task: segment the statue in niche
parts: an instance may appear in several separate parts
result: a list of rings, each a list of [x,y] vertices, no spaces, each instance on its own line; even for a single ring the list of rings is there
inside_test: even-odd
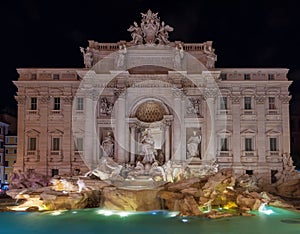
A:
[[[85,68],[91,68],[92,66],[93,60],[92,53],[89,48],[88,46],[86,50],[82,47],[80,47],[80,50],[83,55],[84,59],[84,62]]]
[[[116,67],[119,68],[123,68],[125,63],[125,56],[127,52],[127,50],[126,45],[121,45],[119,46],[118,55],[116,57]]]
[[[204,52],[207,56],[207,60],[206,67],[210,69],[210,68],[214,68],[215,66],[215,61],[217,61],[217,55],[213,52],[215,51],[212,47],[212,41],[209,41],[205,42],[204,48]]]
[[[163,44],[165,45],[169,43],[168,37],[169,37],[168,33],[173,31],[174,30],[173,27],[168,26],[170,25],[165,25],[165,23],[166,22],[162,21],[160,28],[158,31],[158,34],[157,39],[159,43],[159,44]]]
[[[184,56],[184,52],[182,44],[178,44],[180,45],[176,45],[175,51],[174,62],[174,67],[177,69],[181,69],[182,65],[182,60]]]
[[[187,142],[188,158],[194,157],[198,157],[200,156],[199,151],[199,145],[201,142],[201,136],[196,134],[198,133],[195,131],[193,131],[193,135],[189,138]]]
[[[100,102],[100,114],[105,115],[110,115],[112,111],[113,107],[113,104],[108,102],[107,98],[102,98]]]
[[[109,157],[113,157],[114,155],[114,139],[112,137],[110,131],[109,133],[108,131],[107,136],[104,137],[104,140],[103,140],[101,145],[104,153],[104,156]]]
[[[141,140],[144,157],[142,161],[143,164],[149,163],[151,164],[155,161],[154,150],[154,143],[155,143],[151,134],[150,129],[146,129],[145,132],[144,132]]]
[[[143,36],[142,30],[135,21],[133,26],[132,24],[129,29],[126,30],[130,32],[131,32],[132,40],[133,43],[136,44],[142,44],[143,42],[143,38],[142,34]]]

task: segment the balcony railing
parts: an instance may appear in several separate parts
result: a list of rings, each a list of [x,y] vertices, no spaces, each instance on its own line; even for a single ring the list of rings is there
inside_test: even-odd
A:
[[[36,162],[40,161],[40,155],[38,150],[29,150],[28,152],[27,150],[25,161],[28,162]]]
[[[63,160],[63,156],[62,151],[58,150],[51,150],[49,153],[49,161],[52,162],[61,162]]]

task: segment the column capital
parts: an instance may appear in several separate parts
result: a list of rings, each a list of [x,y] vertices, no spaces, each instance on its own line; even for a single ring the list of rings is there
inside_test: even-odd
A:
[[[210,99],[208,98],[215,99],[218,95],[218,89],[216,88],[205,88],[203,94],[203,96],[205,100]]]
[[[180,98],[180,99],[184,97],[185,95],[185,91],[181,88],[182,89],[176,88],[172,88],[172,94],[174,98]]]
[[[93,89],[89,90],[87,93],[86,91],[86,96],[87,98],[92,100],[94,101],[98,101],[99,96],[99,92],[95,89]]]
[[[125,88],[115,88],[114,90],[114,94],[118,100],[119,97],[120,98],[125,98],[127,91]]]
[[[51,98],[49,97],[51,96],[46,95],[45,96],[41,96],[39,99],[41,104],[49,104]]]
[[[280,101],[284,104],[289,104],[290,99],[291,101],[291,96],[287,95],[280,95],[279,97]]]
[[[23,96],[19,95],[21,96],[17,95],[19,96],[14,96],[15,99],[18,103],[18,105],[24,105],[25,103],[26,97],[22,95]]]

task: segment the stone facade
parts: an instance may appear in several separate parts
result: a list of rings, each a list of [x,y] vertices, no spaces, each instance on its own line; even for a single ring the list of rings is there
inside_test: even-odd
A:
[[[271,177],[283,169],[282,156],[290,154],[289,109],[289,95],[288,88],[291,83],[286,76],[289,69],[275,68],[215,68],[216,55],[210,41],[199,43],[169,42],[167,34],[174,29],[160,21],[154,13],[148,11],[143,17],[141,25],[135,24],[129,28],[133,38],[131,42],[121,41],[117,43],[100,43],[90,40],[87,48],[81,48],[86,68],[78,69],[28,69],[18,69],[19,79],[13,83],[19,88],[16,98],[18,102],[18,156],[15,170],[34,170],[46,175],[83,173],[97,167],[100,158],[104,156],[112,157],[119,164],[135,165],[139,159],[146,156],[144,138],[150,131],[153,140],[152,151],[155,158],[163,164],[169,160],[179,163],[189,163],[193,168],[215,160],[220,168],[233,168],[236,174],[246,174],[262,175],[271,182]]]

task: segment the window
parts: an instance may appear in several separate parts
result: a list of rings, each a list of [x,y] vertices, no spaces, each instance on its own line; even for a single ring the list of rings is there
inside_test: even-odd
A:
[[[244,74],[244,80],[250,80],[250,74]]]
[[[271,183],[275,183],[277,180],[276,175],[278,172],[278,170],[271,170]]]
[[[60,150],[60,138],[52,138],[52,141],[51,150],[56,151]]]
[[[270,151],[277,151],[277,138],[270,138]]]
[[[84,106],[83,101],[84,101],[83,98],[79,97],[76,99],[76,110],[83,110],[83,104]]]
[[[31,74],[31,80],[36,80],[37,78],[37,74]]]
[[[35,173],[35,169],[29,169],[27,170],[29,174],[31,174]]]
[[[15,136],[14,141],[17,145],[17,137],[16,138]]]
[[[76,150],[79,151],[83,151],[83,138],[77,138],[76,141]]]
[[[59,175],[59,169],[52,169],[51,171],[52,177],[56,175]]]
[[[37,140],[38,139],[34,138],[30,137],[29,140],[28,150],[33,151],[35,151],[36,150]]]
[[[269,109],[272,110],[276,109],[275,106],[275,97],[269,97]]]
[[[5,154],[9,154],[9,150],[7,149],[5,149]]]
[[[251,97],[244,97],[244,109],[247,110],[251,110],[252,109],[251,106]]]
[[[246,170],[246,174],[249,175],[253,175],[253,170]]]
[[[0,163],[2,163],[2,153],[0,156]]]
[[[8,167],[9,163],[8,161],[5,161],[4,166],[7,167]]]
[[[5,137],[5,143],[8,144],[9,144],[9,138],[7,137]]]
[[[60,110],[60,98],[59,97],[55,97],[54,100],[54,110]]]
[[[221,138],[221,151],[228,151],[228,139],[226,138]]]
[[[14,154],[17,154],[17,149],[14,149]]]
[[[53,80],[59,80],[60,77],[59,74],[53,74]]]
[[[228,109],[227,102],[227,97],[220,97],[220,109],[223,110],[227,110]]]
[[[252,151],[252,138],[245,138],[245,151]]]
[[[4,148],[4,144],[3,141],[0,141],[0,149]]]
[[[0,135],[2,135],[2,128],[0,126]]]
[[[274,74],[268,74],[268,80],[275,80],[275,78]]]
[[[225,73],[221,73],[220,75],[220,79],[223,80],[227,80],[227,74]]]
[[[30,109],[33,110],[37,110],[37,98],[36,97],[32,97],[31,100],[31,104]]]
[[[4,179],[7,180],[8,180],[8,174],[5,174],[5,175]]]

